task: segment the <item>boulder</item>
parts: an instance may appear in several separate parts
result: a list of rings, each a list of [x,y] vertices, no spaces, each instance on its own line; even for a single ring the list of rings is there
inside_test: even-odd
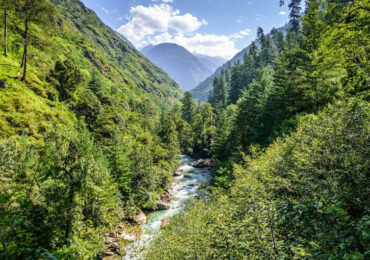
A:
[[[119,223],[118,226],[121,230],[125,230],[123,229],[125,228],[123,223]]]
[[[199,160],[191,165],[195,168],[204,168],[211,167],[211,159],[199,159]]]
[[[147,218],[143,212],[142,211],[133,218],[134,222],[140,225],[141,224],[145,224],[147,222]]]
[[[111,251],[108,251],[108,250],[103,253],[107,256],[113,256],[116,254]]]
[[[0,80],[0,88],[8,88],[9,87],[6,81],[4,80]]]
[[[183,177],[187,179],[191,179],[192,177],[192,175],[187,174],[183,176]]]
[[[110,248],[119,249],[120,249],[120,247],[118,243],[116,242],[114,242],[110,244]]]
[[[115,231],[110,231],[108,235],[109,237],[113,238],[117,238],[117,232]]]
[[[181,176],[181,173],[179,171],[175,171],[174,174],[175,177]]]
[[[173,191],[169,189],[166,189],[160,196],[160,201],[161,201],[169,203],[171,202],[174,196]]]
[[[157,204],[157,208],[160,210],[169,210],[171,205],[170,204],[170,203],[162,201],[158,201]]]

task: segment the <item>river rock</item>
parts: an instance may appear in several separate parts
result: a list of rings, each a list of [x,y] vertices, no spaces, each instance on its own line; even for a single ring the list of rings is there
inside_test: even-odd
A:
[[[124,229],[125,228],[123,223],[119,223],[118,226],[123,232]]]
[[[109,237],[113,238],[117,238],[117,231],[110,231],[108,235]]]
[[[4,80],[0,80],[0,88],[8,88],[8,85],[6,81]]]
[[[199,159],[199,160],[191,165],[195,168],[204,168],[211,167],[211,159]]]
[[[192,177],[192,175],[187,174],[183,176],[183,177],[187,179],[191,179]]]
[[[173,191],[170,189],[166,189],[160,196],[160,201],[166,202],[169,203],[171,202],[174,196]]]
[[[103,253],[107,256],[113,256],[116,254],[111,251],[108,251],[108,250]]]
[[[110,247],[116,249],[120,249],[120,247],[118,243],[116,242],[114,242],[110,244]]]
[[[143,212],[142,211],[133,218],[134,222],[135,222],[140,225],[141,224],[145,224],[147,222],[147,218]]]
[[[170,203],[163,201],[158,201],[157,204],[157,208],[160,210],[169,210],[171,205],[170,204]]]
[[[181,173],[179,171],[175,171],[174,174],[175,177],[181,176]]]

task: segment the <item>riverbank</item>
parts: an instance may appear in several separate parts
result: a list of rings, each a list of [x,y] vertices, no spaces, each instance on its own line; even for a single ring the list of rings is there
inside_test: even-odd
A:
[[[180,158],[180,166],[175,173],[174,180],[169,191],[166,192],[171,194],[169,195],[163,195],[161,199],[167,204],[161,210],[155,211],[146,216],[147,222],[141,225],[142,234],[139,239],[131,243],[127,248],[126,253],[123,259],[128,260],[135,260],[142,259],[151,240],[160,232],[161,228],[169,223],[171,218],[181,213],[186,207],[186,202],[196,197],[199,193],[201,189],[200,187],[207,186],[212,178],[210,166],[210,161],[206,162],[206,160],[198,160],[189,156],[183,155]],[[169,196],[173,198],[171,200],[167,200]]]

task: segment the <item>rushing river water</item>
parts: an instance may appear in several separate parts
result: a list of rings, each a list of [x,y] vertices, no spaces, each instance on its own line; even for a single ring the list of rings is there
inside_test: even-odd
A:
[[[160,232],[162,220],[168,219],[182,212],[187,205],[184,203],[195,197],[199,192],[199,186],[204,182],[208,184],[211,179],[211,173],[207,168],[201,169],[192,167],[191,164],[195,162],[196,160],[188,156],[182,155],[180,159],[180,166],[178,170],[182,175],[174,178],[174,181],[172,185],[172,189],[174,197],[171,203],[171,206],[169,210],[156,211],[150,214],[148,222],[142,226],[143,233],[139,240],[135,241],[127,248],[127,252],[123,259],[128,260],[136,260],[143,259],[143,255],[151,240]],[[191,178],[185,178],[184,175],[191,175]]]

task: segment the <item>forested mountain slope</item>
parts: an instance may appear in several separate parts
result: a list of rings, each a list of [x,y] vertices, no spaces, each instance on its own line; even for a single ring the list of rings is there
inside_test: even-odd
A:
[[[249,49],[250,49],[251,45],[249,45],[241,51],[235,55],[232,59],[216,69],[214,73],[207,78],[196,86],[195,88],[191,90],[191,92],[195,99],[200,100],[198,101],[206,102],[208,99],[212,91],[213,83],[214,80],[216,76],[218,76],[223,73],[223,71],[228,69],[233,66],[238,62],[243,62],[245,54],[248,53]],[[289,26],[289,24],[288,24],[283,27],[277,29],[273,29],[271,33],[267,35],[271,36],[272,33],[276,33],[280,32],[284,33],[288,30]]]
[[[213,66],[208,66],[208,62],[204,63],[197,57],[191,53],[183,47],[173,43],[164,43],[153,46],[150,45],[142,50],[143,54],[151,61],[155,64],[160,67],[164,70],[173,78],[178,82],[183,90],[187,91],[191,89],[213,72]]]
[[[369,0],[347,1],[306,1],[304,13],[300,0],[290,0],[289,4],[290,12],[290,27],[287,34],[267,35],[258,27],[257,44],[252,44],[244,57],[244,62],[236,64],[216,77],[213,82],[213,93],[208,102],[195,106],[190,93],[185,93],[183,101],[182,118],[189,123],[193,137],[191,143],[179,143],[195,154],[205,157],[212,157],[215,170],[213,187],[205,188],[200,200],[196,200],[185,213],[171,220],[171,224],[166,226],[150,246],[145,259],[370,259],[370,253],[370,145],[370,66],[370,4]]]
[[[177,140],[170,137],[175,133],[169,121],[160,114],[176,103],[182,94],[177,84],[162,70],[151,63],[140,53],[118,37],[114,31],[102,23],[92,10],[87,8],[78,0],[19,0],[15,1],[2,1],[0,8],[7,13],[7,39],[2,39],[0,48],[5,53],[0,58],[0,227],[0,259],[39,259],[56,257],[62,259],[92,258],[101,255],[105,251],[104,234],[117,226],[119,222],[126,222],[141,210],[155,209],[160,195],[171,180],[173,170],[177,165],[178,145]],[[4,23],[0,23],[0,31],[5,29]]]

